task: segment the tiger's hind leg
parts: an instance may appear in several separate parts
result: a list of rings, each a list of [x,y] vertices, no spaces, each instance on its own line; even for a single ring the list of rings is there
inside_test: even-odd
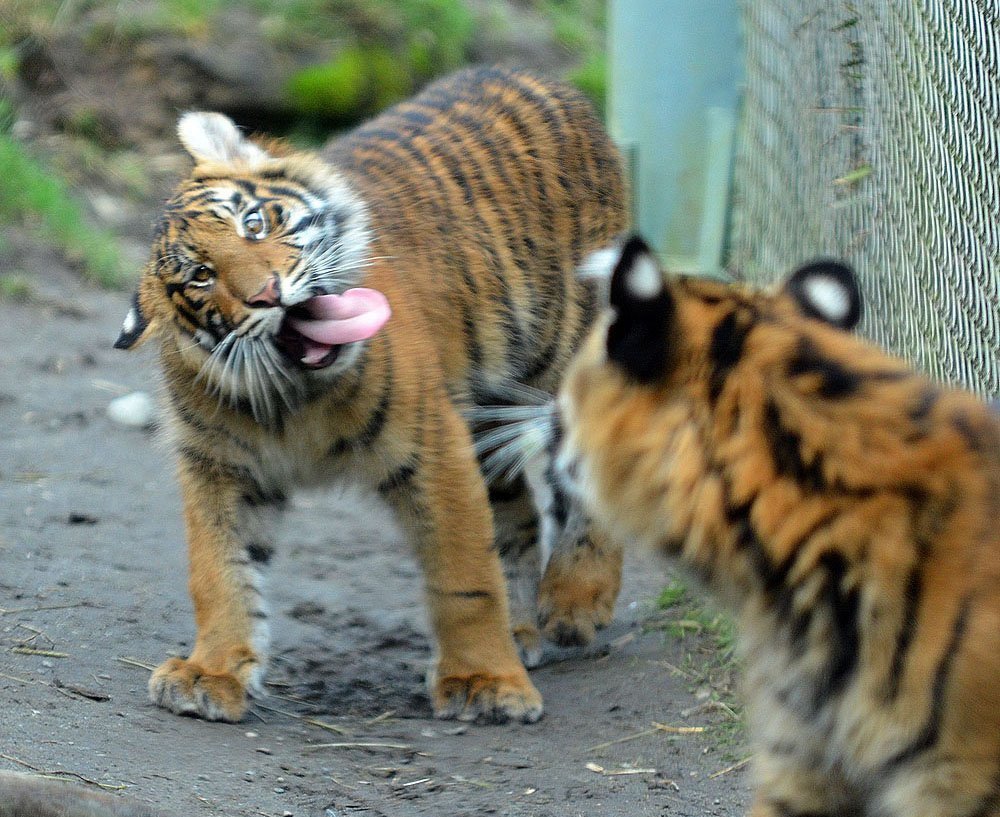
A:
[[[565,493],[547,470],[544,474],[529,472],[529,478],[542,518],[542,557],[545,567],[538,593],[538,620],[547,639],[562,646],[582,646],[593,642],[597,631],[611,623],[615,603],[620,589],[623,553],[622,547],[594,525],[577,501]]]
[[[489,499],[493,510],[496,547],[501,559],[507,584],[512,632],[525,666],[530,668],[539,665],[542,655],[542,643],[538,623],[538,589],[541,567],[538,537],[538,515],[531,494],[523,477],[517,477],[509,481],[497,481],[489,486]]]
[[[620,589],[622,562],[622,549],[601,532],[591,527],[588,531],[560,541],[554,549],[542,578],[539,590],[538,618],[546,638],[561,646],[586,645],[593,641],[598,630],[612,622],[614,606]]]
[[[379,493],[396,508],[403,526],[414,535],[425,581],[431,624],[436,637],[435,657],[427,679],[435,717],[502,722],[511,719],[534,723],[542,716],[542,699],[528,677],[511,634],[508,601],[500,562],[495,548],[493,522],[485,483],[474,455],[469,427],[448,400],[441,400],[433,415],[428,407],[424,417],[435,438],[422,448],[419,462],[412,460],[405,479],[398,475],[384,480]]]

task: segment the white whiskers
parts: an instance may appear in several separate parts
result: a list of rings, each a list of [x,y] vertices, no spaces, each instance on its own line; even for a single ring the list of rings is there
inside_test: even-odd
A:
[[[468,412],[474,424],[492,424],[488,429],[474,433],[475,449],[481,460],[483,472],[489,482],[510,481],[523,472],[530,462],[547,451],[551,445],[554,437],[553,422],[555,405],[547,394],[548,402],[542,405],[492,406],[475,407]]]
[[[293,410],[300,402],[302,387],[285,369],[285,365],[269,337],[244,334],[232,331],[217,344],[203,364],[196,378],[196,382],[204,382],[209,393],[217,396],[221,405],[237,406],[241,399],[246,400],[255,419],[263,425],[274,426],[282,407]]]

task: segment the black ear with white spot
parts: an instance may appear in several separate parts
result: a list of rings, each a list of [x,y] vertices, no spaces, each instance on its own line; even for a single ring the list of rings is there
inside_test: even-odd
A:
[[[785,285],[785,290],[796,302],[804,314],[844,330],[853,329],[859,321],[862,313],[862,302],[855,274],[851,268],[837,261],[821,259],[805,265],[795,271]]]
[[[127,313],[119,335],[114,344],[115,349],[130,349],[141,343],[150,326],[150,322],[143,312],[139,302],[139,291],[133,294],[131,307]]]
[[[616,313],[607,334],[607,351],[609,359],[621,366],[630,377],[642,383],[653,383],[667,375],[672,364],[671,341],[674,334],[675,310],[674,300],[655,256],[642,238],[635,236],[627,240],[612,274],[610,289],[610,304]]]

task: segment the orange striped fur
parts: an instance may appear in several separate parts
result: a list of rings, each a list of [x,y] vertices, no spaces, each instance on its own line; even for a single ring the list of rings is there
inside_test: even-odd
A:
[[[627,243],[611,280],[611,311],[596,326],[569,370],[557,403],[561,438],[555,458],[557,472],[615,537],[637,540],[678,558],[736,611],[758,790],[751,817],[999,817],[1000,806],[1000,418],[972,394],[939,386],[864,340],[842,330],[856,322],[860,303],[849,270],[828,262],[807,268],[776,294],[694,278],[663,278],[651,254],[638,239]]]
[[[537,659],[538,643],[534,591],[521,594],[509,610],[501,561],[521,580],[525,563],[538,569],[536,524],[523,483],[489,496],[474,453],[466,415],[471,406],[504,398],[497,390],[513,379],[551,391],[593,316],[595,297],[573,274],[579,260],[625,227],[626,199],[618,156],[586,101],[574,90],[520,71],[475,68],[443,80],[314,154],[275,142],[247,140],[220,114],[183,116],[178,131],[196,166],[167,205],[119,345],[126,349],[152,336],[158,340],[184,505],[197,636],[191,656],[165,661],[150,678],[150,697],[162,707],[211,719],[239,720],[247,709],[247,693],[260,691],[267,646],[266,614],[258,573],[271,551],[268,522],[295,487],[348,479],[370,486],[398,511],[422,566],[436,648],[428,683],[434,711],[438,717],[536,720],[543,708],[517,651]],[[392,311],[387,323],[370,338],[334,344],[320,359],[293,324],[326,295],[359,287],[382,294]],[[572,599],[558,615],[590,625],[603,622],[605,611],[580,609],[591,602]],[[608,572],[583,558],[575,574]],[[571,543],[556,564],[577,557]],[[575,579],[571,570],[553,592]]]

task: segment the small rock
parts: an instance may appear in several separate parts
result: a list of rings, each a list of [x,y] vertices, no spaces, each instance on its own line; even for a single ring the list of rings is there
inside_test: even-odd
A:
[[[257,747],[255,751],[262,754],[267,755],[273,755],[272,750],[266,747]]]
[[[114,422],[130,428],[146,428],[152,426],[156,419],[156,404],[152,397],[146,392],[138,391],[116,398],[109,403],[107,410],[108,417]]]
[[[282,794],[286,792],[285,788],[281,787],[274,787],[273,791],[277,794]]]

